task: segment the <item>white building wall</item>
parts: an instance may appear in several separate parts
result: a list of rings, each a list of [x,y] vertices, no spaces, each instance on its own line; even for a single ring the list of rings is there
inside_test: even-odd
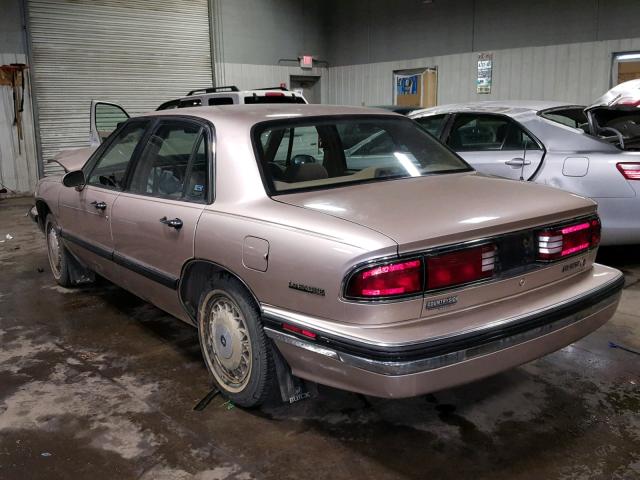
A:
[[[640,38],[627,39],[565,44],[559,45],[493,50],[493,85],[491,94],[476,94],[477,52],[428,57],[406,60],[334,67],[329,68],[326,77],[327,95],[323,97],[323,103],[354,105],[374,105],[393,104],[393,70],[427,67],[438,67],[438,104],[484,100],[553,100],[587,105],[610,88],[610,71],[613,52],[640,50]]]
[[[25,88],[24,111],[22,115],[23,140],[19,141],[17,128],[14,124],[14,110],[13,91],[11,86],[0,86],[0,188],[6,188],[9,196],[13,196],[27,194],[33,191],[38,177],[34,126],[32,114],[30,87],[31,69],[26,69],[25,74]],[[20,63],[27,64],[25,43],[22,28],[22,21],[19,0],[3,0],[0,18],[0,65],[9,65],[13,63]]]
[[[11,86],[0,86],[0,184],[7,189],[9,196],[23,195],[32,192],[38,179],[37,166],[37,159],[29,83],[28,70],[25,74],[25,90],[24,109],[22,116],[23,139],[19,141],[17,128],[14,124],[14,109],[13,92]],[[0,65],[7,65],[13,63],[27,63],[26,59],[24,54],[0,54]]]

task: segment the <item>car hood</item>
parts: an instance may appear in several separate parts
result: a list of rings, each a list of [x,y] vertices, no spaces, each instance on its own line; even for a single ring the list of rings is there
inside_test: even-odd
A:
[[[65,149],[56,154],[50,162],[54,162],[60,164],[65,170],[67,172],[78,170],[82,168],[96,148],[97,147],[83,147],[81,148]]]
[[[595,212],[595,203],[583,197],[540,185],[486,176],[474,172],[468,173],[435,175],[426,177],[402,179],[339,187],[327,190],[281,195],[274,197],[278,201],[304,208],[314,210],[364,226],[386,235],[398,244],[400,253],[470,240],[528,228]]]

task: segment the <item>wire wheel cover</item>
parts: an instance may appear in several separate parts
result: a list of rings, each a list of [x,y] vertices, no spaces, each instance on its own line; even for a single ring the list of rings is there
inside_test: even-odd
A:
[[[252,365],[252,352],[249,334],[244,316],[236,302],[224,294],[218,293],[210,299],[210,308],[203,331],[206,360],[213,374],[221,385],[225,386],[230,391],[241,391],[249,381]]]
[[[62,256],[62,252],[58,235],[54,226],[50,224],[47,233],[47,240],[48,256],[52,273],[56,279],[60,278],[61,272]]]

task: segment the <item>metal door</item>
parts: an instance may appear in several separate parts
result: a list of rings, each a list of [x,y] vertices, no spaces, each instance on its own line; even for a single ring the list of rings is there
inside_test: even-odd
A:
[[[205,0],[61,0],[27,0],[27,25],[32,53],[32,79],[37,107],[37,124],[39,128],[41,157],[46,175],[63,172],[57,163],[47,163],[62,149],[88,146],[89,130],[88,107],[93,97],[120,103],[133,115],[156,109],[162,102],[184,96],[188,90],[211,86],[213,81],[209,2]]]

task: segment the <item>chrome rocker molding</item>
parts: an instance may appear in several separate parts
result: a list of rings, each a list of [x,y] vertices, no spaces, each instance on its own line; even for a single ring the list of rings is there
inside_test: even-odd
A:
[[[349,366],[388,376],[404,375],[432,370],[475,358],[502,350],[553,332],[578,322],[618,302],[624,281],[622,276],[580,297],[551,307],[541,312],[535,312],[524,317],[519,317],[516,323],[520,325],[535,324],[527,329],[521,329],[510,335],[481,339],[457,350],[406,360],[388,360],[365,354],[357,350],[353,351],[344,344],[336,348],[307,340],[277,329],[272,323],[274,319],[272,307],[263,306],[263,315],[267,321],[265,325],[265,333],[275,341],[286,343],[336,360]],[[543,317],[553,317],[568,307],[573,307],[572,312],[546,322],[535,321]],[[299,324],[301,315],[295,314],[285,320],[280,312],[278,320]],[[450,337],[436,339],[438,343],[447,342],[458,343],[458,334]],[[306,328],[317,331],[312,324],[304,324]],[[496,325],[491,325],[486,330],[494,330]],[[379,351],[381,345],[375,345],[375,349]],[[499,324],[510,323],[514,318]]]

